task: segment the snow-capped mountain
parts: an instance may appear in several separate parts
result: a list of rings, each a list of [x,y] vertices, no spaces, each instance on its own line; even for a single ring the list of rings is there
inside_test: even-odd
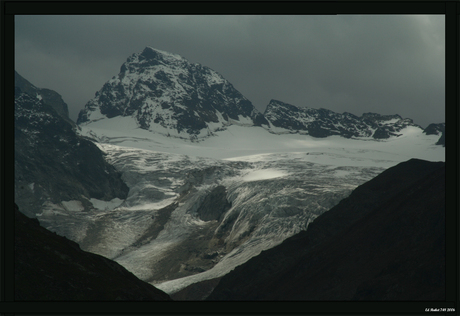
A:
[[[77,124],[89,123],[102,119],[108,119],[119,116],[132,117],[140,128],[167,135],[183,138],[197,138],[210,135],[214,132],[232,124],[255,125],[267,124],[262,114],[255,109],[251,102],[235,89],[230,83],[214,70],[196,63],[191,63],[181,56],[158,50],[147,46],[141,53],[134,54],[121,66],[120,73],[107,82],[86,105],[79,115]]]
[[[230,83],[214,70],[196,63],[191,63],[181,56],[152,48],[147,46],[142,52],[133,54],[121,67],[119,74],[108,81],[86,105],[79,115],[77,124],[89,131],[102,125],[97,122],[117,119],[117,124],[130,125],[158,134],[193,140],[207,138],[231,125],[260,126],[272,133],[296,133],[321,138],[336,135],[348,138],[379,140],[402,136],[402,130],[412,127],[423,133],[423,128],[413,123],[411,119],[396,115],[382,115],[375,113],[365,113],[360,117],[347,112],[337,113],[330,110],[301,107],[271,99],[263,115],[255,109],[251,102],[233,87]],[[428,128],[428,135],[443,133],[442,127]],[[92,135],[96,137],[104,137],[100,132]],[[104,121],[103,125],[111,124]]]

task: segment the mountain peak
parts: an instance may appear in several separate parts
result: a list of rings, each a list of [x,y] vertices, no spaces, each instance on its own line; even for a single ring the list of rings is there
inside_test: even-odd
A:
[[[119,77],[121,73],[130,72],[138,72],[140,68],[151,68],[160,67],[161,65],[165,65],[169,67],[173,66],[178,66],[180,67],[189,62],[180,55],[171,53],[157,49],[148,46],[141,52],[132,54],[127,60],[121,67]]]
[[[138,55],[146,59],[159,59],[168,61],[179,60],[186,60],[182,56],[157,49],[156,49],[152,47],[148,46]]]
[[[191,63],[181,56],[150,47],[146,47],[142,52],[131,55],[122,66],[119,74],[104,84],[101,90],[97,92],[95,98],[89,101],[79,115],[77,124],[90,123],[97,120],[111,118],[119,116],[132,117],[140,128],[165,135],[188,139],[204,138],[212,135],[214,131],[224,129],[229,125],[236,124],[249,126],[267,124],[262,114],[257,111],[253,105],[224,78],[214,70],[196,63]]]

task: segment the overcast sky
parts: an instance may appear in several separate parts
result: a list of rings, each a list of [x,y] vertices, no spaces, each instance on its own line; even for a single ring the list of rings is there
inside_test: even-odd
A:
[[[329,109],[339,113],[349,112],[359,116],[366,112],[385,114],[398,114],[424,127],[431,123],[445,122],[444,15],[405,15],[383,16],[374,15],[318,16],[165,16],[79,16],[15,16],[15,67],[18,73],[37,87],[51,89],[61,94],[68,105],[71,119],[76,120],[78,113],[103,85],[108,80],[119,73],[120,67],[131,54],[140,52],[147,46],[178,54],[192,62],[208,66],[222,75],[229,81],[263,113],[271,98],[299,106]]]

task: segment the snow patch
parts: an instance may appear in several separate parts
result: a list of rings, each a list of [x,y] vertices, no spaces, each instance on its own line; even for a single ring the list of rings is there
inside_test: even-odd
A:
[[[242,177],[242,180],[248,182],[253,181],[257,181],[270,179],[282,177],[287,175],[289,174],[285,172],[280,170],[274,169],[261,169],[263,170],[259,170],[253,171],[248,173]]]
[[[108,211],[112,210],[119,206],[119,205],[124,201],[118,198],[115,198],[109,201],[105,201],[96,199],[95,198],[91,198],[90,201],[95,208],[99,210],[103,210]]]
[[[81,202],[82,201],[73,200],[69,200],[71,201],[63,201],[61,202],[63,206],[65,209],[66,210],[70,212],[80,212],[84,210],[84,208]]]

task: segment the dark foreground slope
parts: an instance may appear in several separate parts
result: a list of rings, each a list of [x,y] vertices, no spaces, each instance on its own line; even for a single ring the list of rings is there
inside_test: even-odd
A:
[[[329,211],[318,217],[307,230],[288,239],[278,246],[263,252],[223,277],[212,293],[208,296],[209,300],[445,300],[445,164],[412,159],[388,169],[372,180],[358,187],[351,195]]]
[[[15,213],[15,299],[31,301],[40,300],[67,300],[99,301],[112,300],[137,300],[148,301],[171,300],[167,294],[147,283],[140,280],[116,262],[95,254],[82,251],[76,243],[49,231],[39,225],[38,221],[29,218],[22,214],[16,206]]]

